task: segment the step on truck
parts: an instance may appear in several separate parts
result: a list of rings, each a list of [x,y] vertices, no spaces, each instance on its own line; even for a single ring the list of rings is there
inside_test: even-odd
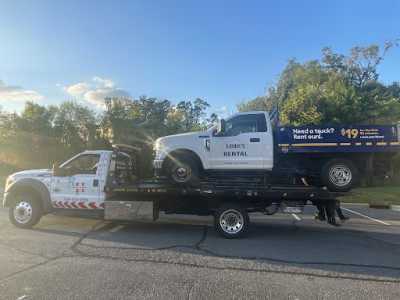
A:
[[[326,190],[312,187],[288,185],[267,185],[255,183],[203,182],[184,187],[178,187],[162,183],[141,181],[136,171],[136,160],[139,150],[133,147],[117,145],[113,151],[86,151],[75,156],[62,164],[55,164],[52,169],[22,171],[11,175],[7,179],[3,205],[9,208],[9,218],[14,225],[20,228],[27,229],[37,224],[43,215],[54,212],[62,212],[77,216],[93,216],[115,221],[140,221],[155,222],[161,213],[170,214],[213,215],[215,228],[225,238],[237,238],[244,234],[249,225],[249,213],[258,212],[271,215],[280,210],[285,213],[301,213],[308,200],[314,205],[324,206],[327,213],[329,223],[335,225],[334,210],[337,197],[346,193],[333,193]]]
[[[182,186],[209,178],[225,179],[245,176],[262,178],[264,182],[272,183],[282,178],[302,180],[304,184],[319,187],[325,187],[332,191],[348,192],[356,186],[361,176],[372,179],[376,175],[392,175],[391,157],[400,151],[399,137],[400,125],[371,125],[297,126],[280,126],[278,108],[270,115],[264,111],[257,111],[238,113],[224,120],[220,120],[218,124],[205,131],[174,135],[159,138],[155,144],[155,158],[153,162],[158,177],[167,179],[174,186]]]

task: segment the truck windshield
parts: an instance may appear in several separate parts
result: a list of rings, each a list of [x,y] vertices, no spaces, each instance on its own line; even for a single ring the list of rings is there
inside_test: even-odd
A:
[[[86,154],[84,155],[79,156],[65,165],[64,169],[69,172],[67,173],[72,175],[77,174],[96,174],[98,165],[100,159],[100,155],[96,154]]]
[[[256,132],[266,132],[267,130],[266,122],[264,114],[260,113],[261,114],[251,114],[239,115],[232,118],[226,121],[226,131],[224,136],[235,136],[243,133]]]

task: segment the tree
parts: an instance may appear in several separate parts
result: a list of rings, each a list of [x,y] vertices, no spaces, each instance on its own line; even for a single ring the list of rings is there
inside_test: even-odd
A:
[[[378,44],[374,44],[367,46],[356,46],[350,49],[350,55],[346,56],[342,54],[336,54],[332,53],[331,47],[325,47],[322,51],[324,56],[322,60],[329,68],[339,72],[344,72],[348,74],[353,82],[359,87],[363,86],[365,84],[370,80],[378,80],[379,75],[377,71],[377,68],[380,63],[389,49],[394,46],[398,47],[398,43],[399,39],[393,39],[384,43],[385,46],[382,52]]]
[[[389,86],[377,81],[378,76],[377,67],[379,63],[390,48],[398,42],[396,40],[385,44],[385,50],[380,54],[378,45],[373,45],[366,47],[352,47],[350,56],[339,54],[334,54],[329,47],[323,49],[324,56],[321,63],[318,59],[301,64],[295,59],[288,60],[287,66],[279,76],[276,86],[269,87],[265,96],[255,98],[246,104],[243,100],[237,105],[238,111],[259,110],[272,111],[277,103],[280,110],[280,120],[283,125],[336,124],[375,123],[394,123],[399,122],[400,103],[399,94],[399,85],[395,83]]]
[[[19,118],[14,115],[14,121],[18,130],[44,135],[52,135],[52,123],[54,115],[53,116],[52,112],[45,107],[30,101],[25,102],[25,107],[21,114]]]
[[[4,138],[9,137],[13,135],[13,125],[12,118],[11,114],[7,113],[8,112],[3,111],[3,107],[0,104],[0,138]]]
[[[182,112],[182,121],[184,125],[182,128],[184,132],[200,130],[205,126],[202,126],[205,119],[206,113],[206,109],[211,106],[205,101],[197,97],[193,104],[189,101],[183,101],[179,102],[176,108]]]
[[[54,135],[60,142],[64,149],[68,150],[68,153],[75,153],[84,150],[87,145],[79,134],[79,131],[82,126],[95,126],[97,122],[97,117],[95,111],[72,101],[66,101],[61,103],[59,107],[52,107],[48,108],[55,112],[54,120],[53,121]]]
[[[129,117],[131,109],[132,109],[132,100],[125,98],[119,98],[113,97],[115,98],[106,97],[104,100],[106,108],[104,115],[104,118],[108,119],[112,121],[116,119],[126,119]]]

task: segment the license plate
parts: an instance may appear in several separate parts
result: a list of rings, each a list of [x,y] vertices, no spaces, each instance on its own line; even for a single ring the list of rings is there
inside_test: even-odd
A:
[[[302,203],[296,202],[292,202],[282,201],[280,205],[283,212],[286,213],[302,213],[304,208],[304,204]]]

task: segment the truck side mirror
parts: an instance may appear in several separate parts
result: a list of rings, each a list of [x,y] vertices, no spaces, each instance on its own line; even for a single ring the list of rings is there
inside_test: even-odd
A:
[[[60,169],[60,165],[59,163],[55,163],[53,166],[52,170],[52,174],[53,176],[57,176],[59,177],[64,176],[65,171],[61,168]]]
[[[222,133],[226,131],[226,123],[225,119],[221,119],[218,123],[217,131],[216,132],[215,136],[219,136]]]

